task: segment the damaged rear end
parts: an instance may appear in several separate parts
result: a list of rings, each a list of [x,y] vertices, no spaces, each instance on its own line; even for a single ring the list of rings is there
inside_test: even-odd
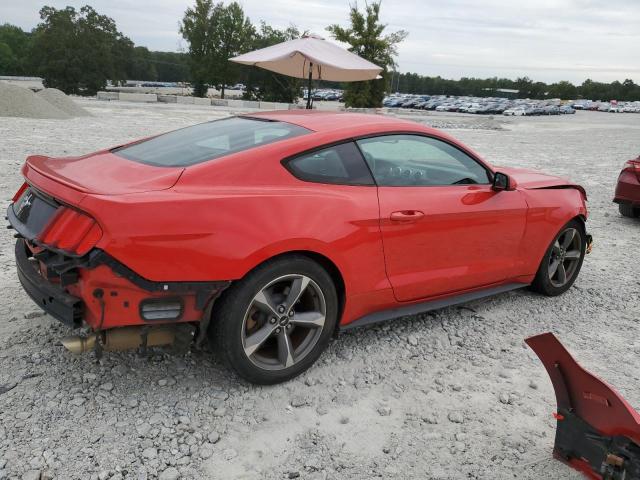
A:
[[[111,238],[94,205],[105,205],[118,197],[148,192],[160,192],[170,189],[181,175],[183,169],[165,169],[132,163],[107,152],[100,152],[93,156],[68,159],[54,159],[39,156],[28,158],[23,171],[26,181],[16,194],[7,211],[7,219],[16,233],[15,254],[19,281],[32,300],[53,317],[73,328],[88,325],[95,333],[86,338],[72,338],[62,343],[76,353],[93,349],[116,350],[173,343],[176,335],[193,337],[196,325],[207,316],[208,307],[229,282],[214,282],[155,281],[148,279],[108,253],[105,247],[123,240]]]
[[[545,333],[525,340],[541,360],[550,376],[556,395],[557,411],[554,415],[557,420],[557,426],[553,456],[582,472],[589,478],[600,480],[625,480],[640,479],[640,416],[614,389],[580,366],[552,333]]]

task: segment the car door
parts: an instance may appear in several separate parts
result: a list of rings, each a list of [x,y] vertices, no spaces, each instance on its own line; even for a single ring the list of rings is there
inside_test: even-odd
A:
[[[371,137],[358,140],[358,145],[370,168],[377,184],[386,270],[397,301],[408,301],[461,291],[500,282],[515,275],[519,249],[525,227],[527,205],[519,191],[493,191],[491,187],[491,173],[478,161],[460,149],[443,140],[427,136],[402,134]]]

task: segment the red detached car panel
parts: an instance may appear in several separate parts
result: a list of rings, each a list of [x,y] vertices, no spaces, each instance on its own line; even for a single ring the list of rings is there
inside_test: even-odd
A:
[[[551,379],[555,391],[558,409],[556,414],[557,428],[554,451],[555,457],[582,472],[589,478],[600,480],[628,480],[640,478],[640,415],[610,386],[580,366],[552,333],[546,333],[526,339],[526,343],[531,347],[541,360]]]
[[[121,327],[187,323],[206,331],[220,308],[242,289],[253,289],[252,278],[269,265],[302,256],[314,264],[312,277],[297,271],[275,278],[290,278],[291,286],[264,284],[278,303],[299,282],[313,291],[297,302],[326,318],[307,328],[360,325],[530,285],[551,296],[564,292],[576,279],[589,238],[585,232],[586,196],[583,189],[567,180],[520,169],[496,169],[450,136],[419,124],[375,115],[291,111],[262,113],[209,122],[86,156],[58,159],[41,156],[29,157],[23,169],[26,182],[8,209],[8,219],[19,235],[15,250],[20,281],[35,301],[54,316],[75,326],[84,322],[98,332]],[[251,320],[234,319],[250,331],[272,323],[292,328],[276,310],[286,311],[303,327],[291,304],[258,303],[264,311]],[[307,337],[268,347],[280,351],[285,369],[310,353],[320,336]],[[244,349],[255,364],[262,362],[244,339]],[[331,285],[323,284],[322,275],[329,274]],[[274,326],[274,335],[287,329]]]

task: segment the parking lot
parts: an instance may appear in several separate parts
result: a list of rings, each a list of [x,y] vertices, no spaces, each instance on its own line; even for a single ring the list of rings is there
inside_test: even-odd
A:
[[[70,330],[42,313],[21,289],[15,274],[12,231],[2,229],[0,248],[0,477],[25,478],[106,479],[182,478],[309,479],[361,478],[480,479],[569,479],[581,477],[550,458],[555,430],[555,398],[544,368],[522,341],[527,336],[553,330],[584,366],[616,386],[632,405],[640,406],[640,374],[634,364],[640,351],[637,249],[640,221],[620,217],[612,200],[616,178],[624,162],[640,154],[640,115],[611,115],[580,110],[574,115],[512,117],[392,110],[396,114],[446,130],[496,165],[519,166],[570,177],[585,187],[589,196],[589,230],[595,239],[595,250],[586,260],[575,287],[559,298],[544,298],[525,290],[342,334],[307,374],[281,386],[261,387],[246,384],[224,369],[207,350],[176,357],[158,350],[146,357],[133,353],[107,353],[98,363],[92,355],[73,356],[58,343]],[[228,115],[229,110],[195,106],[81,100],[93,117],[64,120],[0,119],[0,190],[6,206],[22,182],[19,169],[27,155],[37,153],[56,156],[81,154],[156,133]]]
[[[466,113],[483,115],[528,116],[572,115],[579,111],[590,111],[608,113],[640,113],[640,102],[595,101],[589,100],[564,100],[558,99],[538,100],[514,98],[434,95],[417,95],[397,94],[385,97],[383,105],[388,108],[420,110],[427,110],[452,113]]]

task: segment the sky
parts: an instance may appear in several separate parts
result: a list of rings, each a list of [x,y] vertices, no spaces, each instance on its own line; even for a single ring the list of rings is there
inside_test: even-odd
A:
[[[446,78],[475,77],[483,78],[496,76],[514,79],[525,75],[535,80],[550,82],[565,80],[580,83],[587,78],[607,82],[629,78],[640,84],[640,0],[383,0],[381,16],[389,32],[404,29],[410,34],[398,49],[398,71]],[[87,3],[92,5],[98,12],[112,17],[122,32],[136,43],[152,50],[184,51],[188,46],[178,33],[179,23],[185,11],[195,0],[47,0],[0,0],[0,24],[8,22],[29,30],[39,22],[38,10],[45,4],[61,9],[67,5],[79,7]],[[256,24],[263,20],[273,26],[283,28],[293,24],[301,30],[316,33],[329,39],[325,26],[336,23],[346,26],[350,0],[240,0],[246,15]]]

